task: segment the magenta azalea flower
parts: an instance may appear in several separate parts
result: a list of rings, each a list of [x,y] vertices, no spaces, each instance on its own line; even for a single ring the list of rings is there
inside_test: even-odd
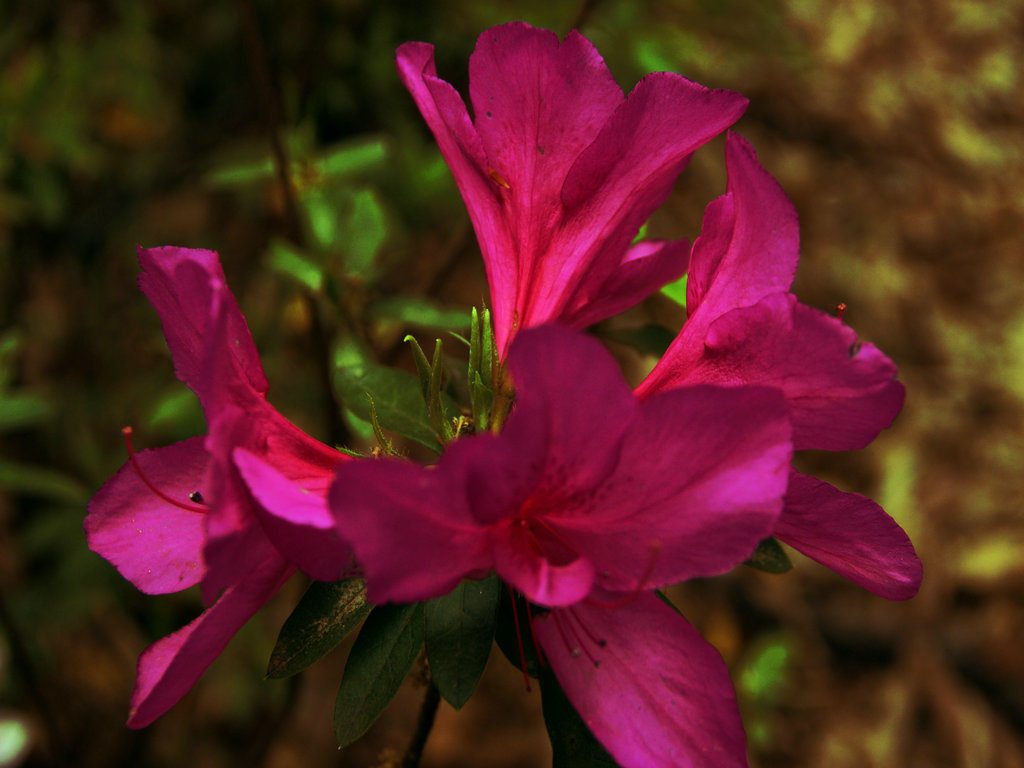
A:
[[[691,578],[723,573],[743,561],[776,526],[791,454],[789,412],[780,393],[772,388],[686,387],[638,402],[624,381],[613,358],[595,340],[556,325],[518,333],[506,361],[516,389],[516,405],[500,435],[482,434],[453,442],[434,468],[388,459],[339,466],[329,497],[341,537],[350,543],[366,575],[368,596],[372,602],[410,602],[446,595],[462,578],[483,576],[492,570],[536,605],[551,609],[535,619],[535,636],[565,692],[599,740],[623,766],[746,765],[744,736],[724,662],[678,614],[650,591]]]
[[[708,89],[671,72],[648,74],[626,98],[591,42],[573,30],[561,43],[554,33],[513,22],[484,32],[469,62],[473,120],[456,90],[437,76],[431,44],[407,42],[397,50],[398,71],[435,136],[467,206],[483,253],[490,288],[499,350],[503,355],[515,330],[556,320],[580,328],[625,310],[686,271],[687,241],[630,243],[651,213],[663,203],[694,150],[738,120],[748,101],[736,92]]]
[[[635,392],[642,400],[681,385],[702,383],[775,386],[785,394],[792,411],[794,449],[850,450],[864,447],[891,423],[903,405],[905,391],[893,363],[872,344],[858,342],[855,332],[838,319],[799,303],[789,289],[800,257],[797,213],[779,186],[758,163],[751,147],[735,133],[727,137],[728,192],[708,205],[702,230],[691,251],[687,298],[688,320],[664,356]],[[824,482],[792,472],[784,509],[774,535],[812,558],[878,594],[891,599],[907,599],[918,591],[922,567],[906,534],[878,505],[861,495],[845,493]]]
[[[338,539],[324,498],[335,468],[346,456],[316,441],[291,424],[266,401],[267,384],[249,329],[228,287],[215,252],[177,248],[139,249],[140,287],[159,313],[178,377],[197,393],[208,420],[208,435],[136,454],[92,498],[85,524],[89,547],[106,558],[143,592],[154,594],[177,592],[199,583],[209,608],[189,625],[150,646],[140,658],[129,726],[142,728],[163,714],[185,694],[232,637],[296,569],[287,559],[304,552],[303,568],[319,579],[337,580],[350,560],[350,552]]]

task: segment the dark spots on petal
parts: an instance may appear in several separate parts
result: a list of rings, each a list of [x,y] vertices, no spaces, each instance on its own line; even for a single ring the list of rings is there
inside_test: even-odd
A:
[[[189,499],[193,502],[199,504],[204,503],[204,498],[200,492],[197,490],[189,494]]]
[[[486,111],[485,114],[487,118],[492,118],[493,116],[491,111]]]
[[[602,663],[598,660],[593,661],[593,665],[595,669],[599,669]]]
[[[538,153],[541,155],[545,155],[545,151],[544,147],[538,144],[536,148],[537,148]]]

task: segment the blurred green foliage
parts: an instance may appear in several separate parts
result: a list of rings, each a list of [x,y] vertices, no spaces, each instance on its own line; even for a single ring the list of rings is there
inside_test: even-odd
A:
[[[736,669],[756,765],[1020,764],[1021,601],[1020,521],[1024,326],[1020,251],[1024,236],[1024,106],[1017,95],[1024,64],[1017,32],[1024,2],[736,0],[498,2],[323,0],[289,6],[260,1],[255,11],[283,116],[281,131],[300,216],[300,232],[290,233],[258,86],[237,3],[44,0],[35,3],[0,1],[0,609],[0,644],[12,659],[0,684],[0,708],[30,714],[35,764],[122,765],[247,764],[327,764],[334,759],[329,712],[341,666],[330,667],[330,690],[311,704],[288,704],[288,688],[258,679],[278,629],[298,594],[284,595],[242,633],[199,691],[153,728],[136,735],[122,729],[138,651],[197,615],[195,594],[143,597],[85,546],[81,525],[87,499],[125,460],[119,429],[131,423],[140,448],[184,439],[205,429],[196,398],[175,380],[156,316],[135,287],[135,244],[216,248],[264,358],[275,406],[318,438],[332,439],[317,328],[339,378],[400,363],[418,392],[405,334],[465,333],[469,308],[487,301],[483,272],[462,203],[429,134],[394,73],[393,49],[407,39],[433,42],[440,74],[466,93],[466,61],[479,32],[514,17],[564,33],[579,22],[626,89],[653,68],[677,71],[708,85],[742,91],[752,102],[740,125],[802,213],[803,261],[796,288],[804,301],[828,310],[845,301],[850,324],[896,359],[910,394],[905,414],[874,448],[856,455],[800,457],[817,474],[878,499],[911,533],[926,563],[926,594],[907,606],[878,605],[802,559],[784,578],[744,571],[728,578],[728,595],[708,591],[688,615],[713,638]],[[725,188],[719,143],[697,154],[672,197],[647,225],[651,237],[696,237],[705,203]],[[600,332],[649,353],[682,321],[685,280]],[[390,732],[371,733],[344,753],[352,765],[373,765]],[[356,448],[373,442],[370,414],[354,403],[346,421]],[[498,705],[487,739],[509,726],[505,698]],[[623,358],[634,376],[652,364],[650,353]],[[277,719],[286,706],[310,706],[285,726]]]

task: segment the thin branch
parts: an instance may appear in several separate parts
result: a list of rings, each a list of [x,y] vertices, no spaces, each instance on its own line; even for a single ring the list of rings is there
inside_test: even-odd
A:
[[[401,768],[418,768],[426,742],[432,729],[440,700],[440,694],[435,684],[431,681],[428,685],[420,710],[415,731],[401,762]]]
[[[288,238],[297,246],[304,247],[304,232],[290,172],[290,163],[285,145],[281,137],[283,114],[280,98],[272,77],[269,61],[253,5],[252,0],[238,0],[244,40],[250,69],[260,101],[261,111],[273,154],[276,177],[282,194]],[[334,389],[332,377],[332,359],[329,334],[316,299],[309,291],[303,291],[303,298],[311,321],[310,336],[315,355],[327,419],[329,440],[335,445],[347,445],[350,441],[350,434],[341,416],[341,407]]]

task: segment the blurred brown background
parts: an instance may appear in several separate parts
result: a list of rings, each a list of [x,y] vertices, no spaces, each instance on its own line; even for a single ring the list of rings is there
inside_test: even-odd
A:
[[[785,577],[740,569],[728,577],[680,587],[679,603],[733,667],[755,766],[1024,767],[1024,530],[1021,523],[1024,386],[1024,98],[1024,2],[1006,1],[760,0],[380,2],[341,0],[255,5],[312,245],[298,255],[331,277],[320,285],[289,258],[285,207],[271,173],[262,90],[244,40],[244,3],[0,1],[0,765],[161,766],[386,766],[406,747],[422,691],[412,680],[364,739],[339,754],[332,741],[331,716],[345,645],[291,683],[261,679],[277,631],[305,585],[297,579],[241,633],[192,693],[164,719],[140,733],[123,728],[137,655],[148,643],[190,620],[200,608],[197,594],[143,597],[86,547],[81,525],[87,499],[124,459],[118,429],[131,422],[141,447],[164,444],[203,431],[202,413],[174,376],[155,315],[135,287],[134,245],[170,244],[218,249],[262,353],[275,405],[313,434],[328,440],[304,290],[312,291],[328,331],[355,325],[377,356],[408,363],[393,341],[416,326],[405,313],[380,309],[382,299],[402,295],[457,308],[480,302],[486,291],[476,247],[455,188],[393,67],[393,49],[409,38],[435,42],[441,74],[465,91],[467,59],[477,34],[490,25],[517,18],[564,33],[578,22],[627,90],[647,71],[664,69],[748,95],[752,105],[738,126],[791,196],[802,217],[803,258],[795,289],[805,302],[827,310],[846,302],[846,321],[896,360],[909,393],[904,413],[869,449],[855,454],[802,456],[804,468],[879,501],[909,532],[925,565],[925,586],[912,602],[890,604],[801,558]],[[520,674],[495,651],[480,691],[459,714],[443,704],[424,759],[424,766],[538,766],[550,761],[537,693],[524,694]],[[725,189],[721,139],[700,152],[651,226],[654,235],[695,237],[706,201]],[[681,322],[680,310],[658,296],[617,322]]]

